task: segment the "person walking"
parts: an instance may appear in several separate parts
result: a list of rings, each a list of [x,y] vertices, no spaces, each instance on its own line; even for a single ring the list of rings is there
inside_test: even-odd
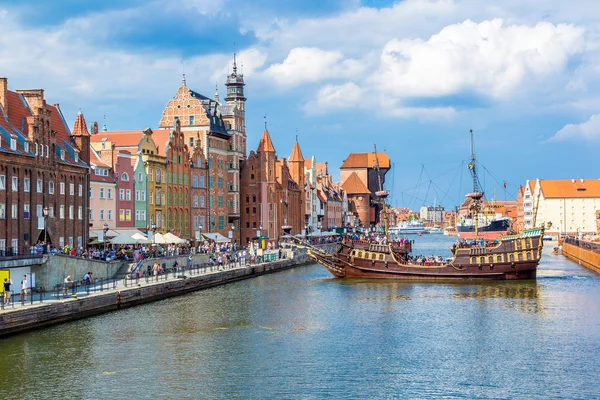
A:
[[[158,276],[160,269],[160,264],[159,266],[158,262],[155,262],[152,269],[153,274],[156,281],[158,281]]]
[[[63,293],[63,297],[68,297],[68,293],[69,285],[73,283],[72,279],[71,278],[69,274],[64,280]]]
[[[24,275],[23,279],[21,282],[20,301],[23,302],[27,301],[27,275]]]
[[[5,278],[4,281],[4,299],[3,299],[5,304],[8,304],[10,300],[11,294],[11,290],[12,280]]]

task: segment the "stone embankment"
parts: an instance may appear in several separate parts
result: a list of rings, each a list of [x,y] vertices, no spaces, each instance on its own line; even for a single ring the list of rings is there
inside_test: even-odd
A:
[[[581,265],[600,273],[600,244],[571,238],[566,238],[562,244],[562,254]]]
[[[87,295],[43,301],[31,304],[27,303],[5,308],[0,314],[0,336],[8,335],[69,321],[162,299],[212,287],[279,271],[305,263],[309,260],[304,251],[288,251],[289,258],[252,265],[237,265],[231,268],[222,270],[207,264],[197,266],[180,274],[175,274],[169,279],[162,279],[157,282],[146,279],[137,280],[133,279],[122,280],[108,291],[96,292]]]

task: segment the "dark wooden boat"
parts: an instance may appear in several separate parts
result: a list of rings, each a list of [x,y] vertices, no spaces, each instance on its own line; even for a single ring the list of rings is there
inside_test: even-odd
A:
[[[314,248],[309,248],[308,255],[338,278],[416,279],[423,280],[453,280],[476,279],[504,280],[513,279],[535,279],[537,267],[541,257],[543,244],[543,229],[532,229],[517,235],[502,237],[495,245],[481,246],[479,241],[477,245],[461,247],[458,241],[452,249],[454,255],[451,261],[443,263],[418,262],[410,260],[411,242],[380,244],[372,242],[347,239],[341,242],[334,253],[328,254]]]

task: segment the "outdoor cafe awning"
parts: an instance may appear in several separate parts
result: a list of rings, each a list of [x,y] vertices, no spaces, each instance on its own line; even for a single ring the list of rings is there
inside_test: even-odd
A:
[[[230,239],[218,233],[203,233],[202,236],[206,239],[211,240],[218,243],[229,242],[230,242]]]

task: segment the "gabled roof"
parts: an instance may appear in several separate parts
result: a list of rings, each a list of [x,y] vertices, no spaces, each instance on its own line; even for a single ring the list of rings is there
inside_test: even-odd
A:
[[[600,198],[600,180],[587,180],[581,179],[577,180],[574,179],[570,180],[540,180],[541,191],[545,199],[546,198]]]
[[[346,180],[342,185],[343,189],[349,194],[370,194],[370,191],[366,185],[362,181],[356,173],[357,172],[353,172]]]
[[[288,162],[303,162],[305,161],[300,148],[298,141],[296,140],[293,147],[292,152],[288,160]]]
[[[85,119],[80,110],[75,121],[73,130],[72,135],[75,136],[89,136],[89,133]]]
[[[52,128],[56,133],[56,145],[65,151],[65,157],[61,162],[73,165],[86,166],[86,164],[80,159],[76,162],[74,158],[75,151],[75,146],[72,140],[70,130],[58,105],[46,105],[46,109],[51,112],[51,124]]]
[[[390,159],[385,153],[381,152],[377,152],[377,158],[374,152],[369,153],[351,153],[346,160],[345,159],[341,167],[342,168],[374,168],[377,159],[380,168],[385,169],[390,169]]]
[[[257,149],[257,152],[275,152],[275,149],[269,134],[268,130],[264,129],[259,145]]]

